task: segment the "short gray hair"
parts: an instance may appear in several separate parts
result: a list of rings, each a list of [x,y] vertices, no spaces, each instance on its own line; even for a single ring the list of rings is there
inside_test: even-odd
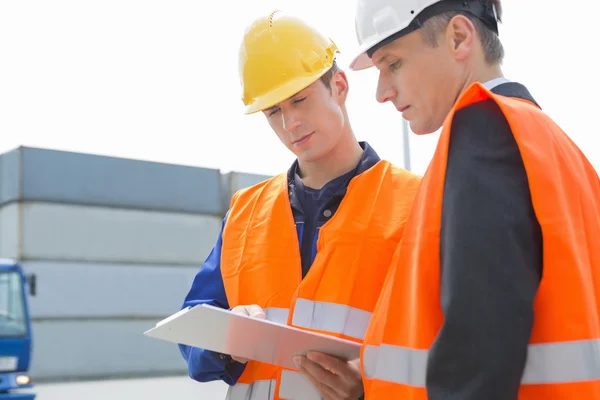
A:
[[[498,35],[478,18],[471,14],[466,12],[456,12],[452,11],[440,14],[429,19],[423,24],[422,31],[426,43],[433,47],[437,47],[439,35],[446,29],[452,18],[458,15],[464,15],[472,22],[480,38],[483,48],[486,62],[491,65],[501,64],[504,57],[504,49]],[[485,5],[494,6],[499,20],[501,19],[502,13],[501,0],[483,0]]]

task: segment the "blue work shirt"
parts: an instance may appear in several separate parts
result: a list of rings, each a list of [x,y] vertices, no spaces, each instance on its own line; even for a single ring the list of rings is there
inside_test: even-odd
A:
[[[309,270],[316,256],[316,246],[320,227],[335,214],[345,194],[349,181],[355,176],[374,166],[380,159],[376,152],[365,142],[360,142],[363,152],[361,159],[355,169],[329,182],[318,190],[306,187],[302,183],[298,173],[298,163],[297,159],[288,171],[288,182],[290,202],[300,245],[303,278]],[[230,308],[225,291],[220,268],[222,234],[226,221],[227,215],[223,220],[216,244],[193,281],[191,288],[184,301],[183,308],[200,304],[208,304],[226,309]],[[200,382],[222,380],[230,385],[234,385],[243,372],[245,364],[239,363],[212,351],[183,345],[178,346],[188,365],[188,371],[191,378]]]

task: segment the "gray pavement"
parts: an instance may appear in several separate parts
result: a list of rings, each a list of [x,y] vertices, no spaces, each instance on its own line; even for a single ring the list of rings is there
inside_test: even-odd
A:
[[[75,382],[51,384],[45,383],[36,385],[34,391],[37,395],[35,400],[129,400],[133,399],[148,400],[214,400],[224,400],[228,386],[222,382],[196,383],[186,376],[180,377],[116,380],[81,382]]]

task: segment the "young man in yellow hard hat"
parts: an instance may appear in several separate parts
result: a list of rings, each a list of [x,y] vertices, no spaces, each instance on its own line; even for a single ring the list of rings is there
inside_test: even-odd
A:
[[[336,44],[298,18],[276,12],[255,20],[245,33],[240,52],[239,65],[246,113],[263,112],[275,134],[297,158],[288,171],[235,194],[215,247],[197,275],[185,300],[184,307],[207,303],[241,313],[361,342],[396,248],[402,237],[403,226],[421,178],[379,158],[367,143],[359,143],[353,134],[345,104],[349,88],[346,76],[335,64]],[[361,376],[356,362],[347,362],[322,354],[313,354],[297,360],[298,370],[287,370],[253,361],[242,360],[200,349],[180,346],[192,378],[198,381],[222,380],[230,385],[228,399],[270,400],[275,399],[359,399],[363,393]]]
[[[524,85],[504,79],[500,66],[504,51],[497,32],[501,11],[500,0],[359,0],[355,26],[362,50],[350,67],[359,70],[374,65],[379,72],[377,101],[393,103],[417,134],[429,134],[442,128],[438,146],[419,190],[395,263],[366,335],[362,357],[366,396],[370,400],[396,399],[475,400],[600,399],[600,180],[588,160],[553,120],[544,113]]]

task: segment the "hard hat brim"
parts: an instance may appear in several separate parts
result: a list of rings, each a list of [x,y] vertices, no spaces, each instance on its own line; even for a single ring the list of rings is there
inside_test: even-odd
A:
[[[288,99],[317,81],[332,67],[333,62],[327,64],[318,74],[307,76],[303,76],[290,80],[283,85],[267,93],[256,98],[254,102],[245,107],[245,114],[247,115],[262,111],[274,106]]]
[[[373,67],[374,65],[371,59],[367,54],[366,51],[363,51],[354,58],[349,65],[350,70],[357,71],[367,69]]]
[[[377,45],[390,36],[391,36],[395,33],[392,31],[377,38],[360,46],[358,53],[352,60],[349,65],[350,70],[357,71],[366,69],[370,68],[374,66],[372,60],[367,53],[370,49]]]

